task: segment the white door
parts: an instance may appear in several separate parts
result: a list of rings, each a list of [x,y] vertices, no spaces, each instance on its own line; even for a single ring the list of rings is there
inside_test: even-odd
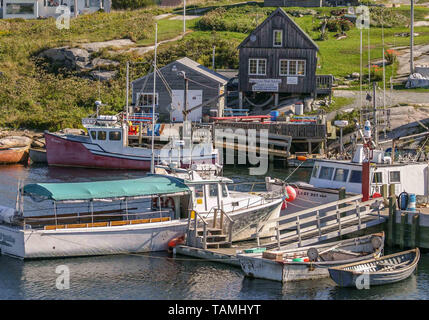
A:
[[[183,121],[184,90],[172,90],[172,109],[171,115],[172,113],[171,119],[174,121]],[[202,103],[202,90],[188,90],[188,104],[187,109],[194,107]],[[188,116],[188,120],[193,121],[200,121],[202,118],[202,108],[199,108],[192,111]]]

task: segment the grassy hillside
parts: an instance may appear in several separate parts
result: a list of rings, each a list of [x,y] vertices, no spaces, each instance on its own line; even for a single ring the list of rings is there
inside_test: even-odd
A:
[[[131,68],[131,80],[143,75],[149,70],[154,53],[148,53],[143,56],[134,53],[120,54],[114,50],[102,50],[98,56],[119,61],[118,76],[110,81],[101,83],[79,77],[75,72],[60,70],[53,70],[48,63],[37,58],[40,52],[48,48],[63,46],[77,46],[81,43],[126,38],[131,39],[141,46],[153,44],[155,15],[173,11],[152,7],[147,9],[119,11],[110,14],[102,13],[81,16],[72,22],[70,30],[57,30],[54,19],[25,21],[21,20],[0,20],[0,126],[23,127],[55,130],[65,127],[79,126],[81,118],[92,112],[94,101],[100,99],[111,107],[105,111],[114,113],[122,110],[125,102],[125,61],[144,62]],[[179,58],[187,56],[211,68],[211,56],[213,45],[216,45],[216,68],[238,68],[238,53],[235,47],[276,8],[264,8],[261,3],[223,9],[213,8],[202,17],[187,22],[188,30],[193,31],[182,40],[162,45],[159,50],[159,67]],[[332,8],[314,8],[319,14],[315,16],[309,15],[306,9],[292,8],[284,8],[293,18],[316,42],[320,49],[318,74],[331,74],[340,77],[359,71],[359,31],[354,27],[347,32],[347,39],[337,40],[333,36],[338,32],[328,32],[327,40],[320,41],[320,32],[318,28],[322,20],[316,17],[331,14]],[[409,6],[389,10],[385,16],[385,34],[386,47],[405,46],[409,44],[409,37],[399,37],[394,34],[408,32],[406,25],[409,15]],[[182,33],[182,20],[158,20],[159,36],[160,41],[170,39]],[[370,33],[371,41],[371,58],[382,58],[381,43],[380,13],[374,12],[373,26]],[[429,43],[429,27],[417,27],[415,31],[420,34],[415,39],[416,44]],[[416,22],[429,14],[429,9],[416,7]],[[364,37],[364,62],[367,61],[367,34],[365,30]],[[386,69],[388,78],[392,70],[392,65]],[[238,2],[226,0],[222,2]]]

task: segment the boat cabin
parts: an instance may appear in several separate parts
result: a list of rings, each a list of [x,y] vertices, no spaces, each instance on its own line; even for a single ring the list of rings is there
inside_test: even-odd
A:
[[[387,184],[395,184],[395,194],[398,195],[405,190],[408,193],[414,193],[418,195],[427,195],[428,189],[427,185],[428,181],[428,164],[422,162],[400,163],[391,164],[391,157],[385,157],[383,151],[378,150],[374,150],[373,158],[370,168],[370,195],[376,193],[381,193],[382,185]],[[352,161],[348,161],[324,159],[316,159],[314,165],[311,175],[310,184],[316,187],[337,189],[345,186],[347,192],[358,193],[362,193],[362,164],[363,158],[362,145],[358,145]]]

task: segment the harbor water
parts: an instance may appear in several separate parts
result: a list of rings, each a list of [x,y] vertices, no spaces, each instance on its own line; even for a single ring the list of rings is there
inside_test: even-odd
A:
[[[240,269],[217,263],[181,256],[174,257],[167,253],[148,253],[90,257],[23,261],[5,256],[0,256],[0,299],[177,299],[181,300],[198,299],[337,299],[429,299],[429,255],[423,253],[416,273],[406,280],[395,284],[359,290],[352,288],[339,288],[329,278],[321,280],[305,281],[283,284],[271,281],[246,278]],[[136,171],[112,171],[84,169],[13,165],[0,167],[0,205],[14,207],[18,181],[21,180],[25,183],[44,182],[76,182],[136,178],[146,174]],[[288,170],[270,170],[269,176],[284,178],[290,175],[289,181],[308,181],[310,169]],[[245,181],[264,180],[264,176],[256,177],[249,176],[245,167],[227,167],[224,172],[225,176],[231,177],[236,181]],[[68,289],[57,289],[56,282],[59,275],[56,271],[59,266],[66,266],[70,272],[70,285]]]

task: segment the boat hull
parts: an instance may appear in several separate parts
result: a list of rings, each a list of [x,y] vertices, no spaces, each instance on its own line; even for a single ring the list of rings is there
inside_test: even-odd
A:
[[[0,150],[0,164],[8,164],[25,163],[28,159],[28,147],[23,147],[25,148],[13,148],[2,150]]]
[[[0,249],[3,254],[25,259],[82,256],[87,256],[164,251],[168,249],[168,243],[171,239],[182,236],[186,233],[188,223],[187,219],[164,222],[108,227],[79,228],[51,230],[24,230],[8,225],[0,225]],[[240,210],[230,215],[234,222],[233,234],[235,235],[232,240],[234,241],[250,237],[254,232],[255,222],[273,218],[280,214],[281,201],[275,201],[257,209]]]
[[[29,152],[29,156],[30,158],[33,163],[47,163],[47,157],[46,150],[44,149],[38,149],[30,148]]]
[[[282,260],[280,261],[262,258],[262,254],[241,254],[237,255],[243,271],[247,277],[257,278],[282,282],[284,283],[292,281],[319,279],[329,277],[329,268],[337,266],[351,262],[367,260],[376,256],[381,256],[384,246],[384,245],[374,252],[370,254],[347,260],[341,260],[318,262],[286,262]],[[359,252],[360,250],[367,251],[371,243],[366,240],[362,244],[354,245],[353,242],[356,239],[349,239],[350,245],[343,247],[350,249],[355,248],[352,250]],[[305,248],[299,248],[296,250],[302,250],[306,251],[309,247]],[[361,238],[367,239],[369,240],[371,236],[366,236]],[[325,246],[333,246],[335,243],[327,244]],[[384,244],[384,233],[382,236],[382,243]],[[316,248],[319,246],[311,246]]]
[[[48,165],[57,166],[87,167],[92,168],[115,169],[140,170],[150,171],[151,163],[152,155],[151,150],[147,149],[144,155],[136,155],[121,153],[108,152],[96,145],[66,138],[55,134],[45,133],[46,147],[46,152]],[[198,164],[217,163],[218,158],[216,153],[211,155],[192,159],[192,164]],[[93,149],[88,149],[85,145],[91,145]],[[184,167],[191,166],[188,164],[183,164]],[[157,164],[157,159],[155,158],[155,164]]]

